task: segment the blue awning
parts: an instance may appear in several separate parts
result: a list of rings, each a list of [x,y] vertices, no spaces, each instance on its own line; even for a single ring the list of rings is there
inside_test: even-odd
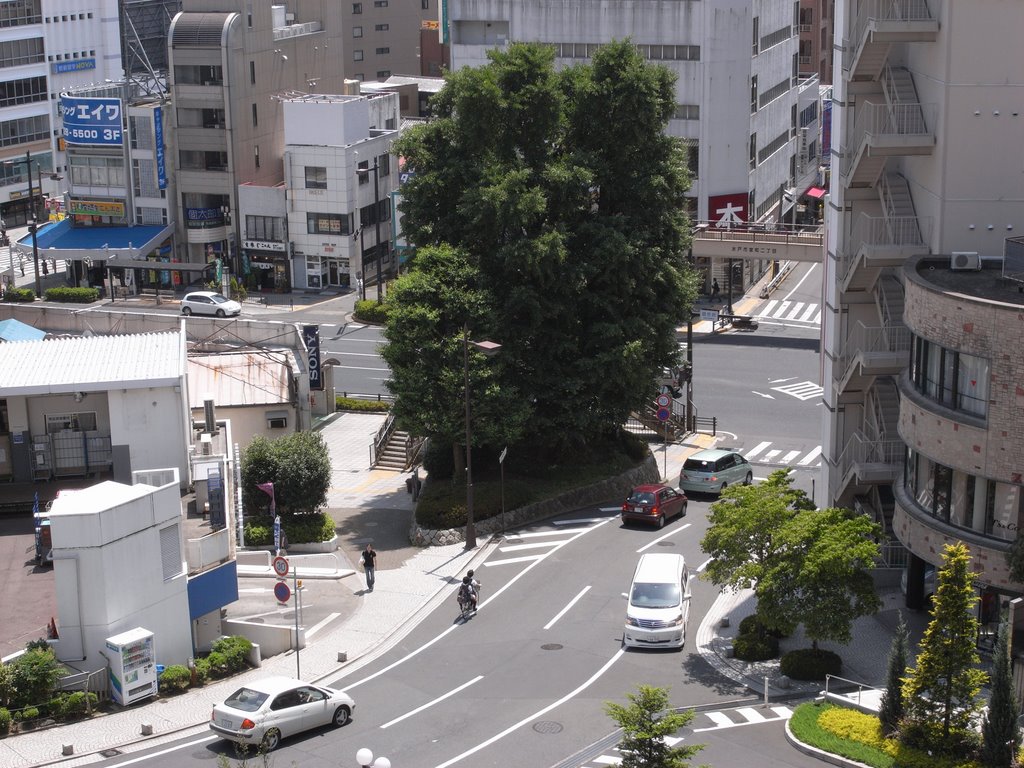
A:
[[[173,234],[173,225],[161,226],[85,227],[81,226],[75,227],[69,218],[58,222],[50,222],[39,227],[36,234],[36,245],[41,257],[51,259],[108,261],[119,262],[108,266],[132,266],[126,262],[143,261],[166,239]],[[32,253],[32,235],[28,234],[13,245],[18,252],[28,255]]]

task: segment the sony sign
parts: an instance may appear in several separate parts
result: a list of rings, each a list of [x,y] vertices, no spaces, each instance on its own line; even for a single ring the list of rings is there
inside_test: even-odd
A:
[[[310,390],[320,391],[324,390],[320,356],[320,346],[318,325],[305,325],[303,329],[303,338],[307,350],[309,383]]]

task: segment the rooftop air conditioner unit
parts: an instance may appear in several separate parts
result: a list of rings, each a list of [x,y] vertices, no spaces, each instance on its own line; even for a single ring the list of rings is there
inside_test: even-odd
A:
[[[950,269],[954,271],[980,270],[982,266],[979,253],[975,252],[952,252],[950,264]]]

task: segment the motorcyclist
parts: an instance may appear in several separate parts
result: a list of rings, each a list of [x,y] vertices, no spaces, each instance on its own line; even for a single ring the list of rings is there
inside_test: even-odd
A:
[[[481,582],[475,578],[473,569],[467,570],[467,576],[471,579],[471,584],[474,590],[477,601],[478,603],[481,592]]]
[[[473,580],[468,575],[463,578],[459,591],[459,599],[460,605],[467,603],[472,611],[475,612],[477,608],[477,595],[476,590],[473,585]]]

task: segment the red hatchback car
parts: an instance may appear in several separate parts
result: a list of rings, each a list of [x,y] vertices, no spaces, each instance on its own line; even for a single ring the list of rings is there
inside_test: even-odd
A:
[[[685,516],[687,508],[687,498],[684,493],[664,484],[650,484],[635,487],[622,506],[621,517],[624,525],[634,521],[653,523],[660,529],[668,519],[678,516]]]

